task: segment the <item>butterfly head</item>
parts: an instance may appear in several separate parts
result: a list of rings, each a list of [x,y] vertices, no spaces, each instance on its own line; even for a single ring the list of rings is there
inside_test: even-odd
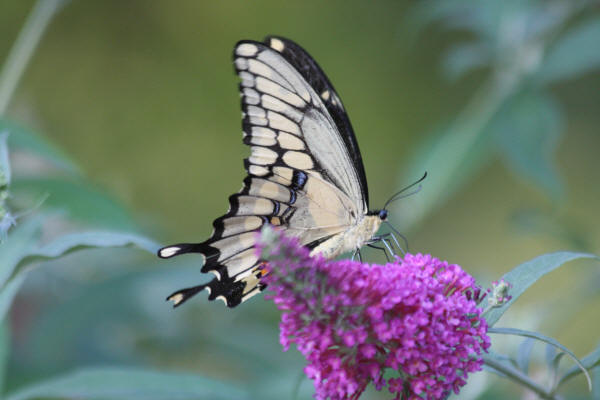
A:
[[[388,212],[386,209],[382,209],[380,210],[373,210],[368,212],[367,215],[367,216],[376,217],[382,222],[386,221],[388,217]]]

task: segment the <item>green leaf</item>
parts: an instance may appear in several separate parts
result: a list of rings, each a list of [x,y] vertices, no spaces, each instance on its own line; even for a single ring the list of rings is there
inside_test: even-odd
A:
[[[563,127],[562,111],[556,101],[548,95],[543,93],[522,93],[513,97],[503,105],[490,122],[487,128],[508,166],[516,174],[527,179],[538,186],[554,199],[560,198],[563,194],[563,185],[557,171],[555,157]]]
[[[415,2],[409,11],[406,18],[401,25],[402,26],[408,28],[405,34],[409,39],[409,43],[414,42],[424,29],[428,26],[441,21],[445,21],[452,17],[456,12],[461,0],[450,0],[446,1],[434,0]]]
[[[27,220],[19,225],[11,231],[7,238],[0,246],[0,288],[2,288],[13,273],[14,268],[21,260],[24,257],[34,249],[38,240],[43,220],[43,217],[36,217]]]
[[[520,370],[527,374],[529,366],[531,353],[535,342],[532,338],[525,338],[518,348],[516,359],[517,364]]]
[[[4,132],[0,132],[0,243],[5,239],[9,230],[15,223],[15,219],[7,207],[6,202],[10,195],[9,192],[9,185],[11,181],[11,171],[8,148],[6,142],[8,133]]]
[[[26,274],[22,274],[10,280],[0,291],[0,323],[3,322],[6,315],[12,303],[12,301],[20,288],[24,280],[25,280]]]
[[[42,216],[27,220],[16,227],[10,234],[5,241],[0,244],[0,322],[2,322],[11,304],[13,299],[24,280],[24,276],[19,276],[7,283],[15,268],[22,259],[34,249],[38,239],[43,220]]]
[[[440,23],[448,29],[454,29],[459,28],[469,30],[481,37],[487,39],[495,39],[498,35],[499,25],[509,10],[514,16],[513,4],[506,5],[506,2],[471,2],[463,0],[432,0],[428,1],[416,2],[408,16],[407,24],[416,34],[426,26],[435,23]]]
[[[591,71],[600,67],[600,52],[596,50],[600,39],[600,21],[597,17],[583,22],[572,28],[565,34],[550,48],[541,66],[537,76],[540,82],[545,84],[576,77],[587,72]]]
[[[558,384],[559,368],[560,363],[562,359],[566,353],[564,352],[559,352],[554,358],[549,366],[549,369],[551,378],[550,383],[551,381],[551,386],[555,391]],[[550,347],[555,348],[548,344],[547,346]]]
[[[421,185],[422,189],[417,195],[408,197],[399,202],[391,203],[390,213],[395,220],[402,221],[403,229],[408,229],[462,188],[476,173],[492,159],[492,154],[489,137],[476,127],[472,126],[462,129],[463,123],[459,122],[457,126],[451,126],[446,129],[439,129],[432,133],[429,138],[421,142],[413,154],[411,161],[407,163],[408,167],[402,173],[395,187],[404,187],[420,178],[427,171],[428,175]]]
[[[514,381],[530,389],[534,392],[539,395],[540,398],[551,399],[551,398],[547,390],[518,369],[499,359],[491,357],[487,354],[483,354],[481,357],[483,360],[487,370]]]
[[[473,69],[480,68],[486,66],[490,60],[490,56],[489,52],[484,46],[479,43],[470,43],[466,44],[461,44],[453,47],[448,50],[444,57],[443,64],[443,71],[447,78],[452,81],[457,80]]]
[[[3,132],[0,128],[0,172],[2,175],[2,182],[0,182],[0,186],[10,184],[11,178],[11,172],[9,159],[9,155],[7,143],[8,132]]]
[[[546,344],[545,351],[545,358],[546,364],[548,369],[554,373],[557,369],[563,354],[563,352],[557,354],[556,347],[550,344]]]
[[[558,353],[557,355],[556,347],[553,346],[549,344],[547,344],[545,350],[545,359],[547,367],[551,370],[552,369],[558,366],[557,362],[560,362],[563,353]]]
[[[35,249],[23,255],[15,269],[12,275],[17,275],[20,271],[28,265],[33,262],[59,258],[76,251],[93,248],[120,247],[127,247],[134,246],[149,252],[155,254],[160,246],[148,238],[139,235],[119,232],[99,231],[89,232],[66,234],[43,246]]]
[[[59,148],[43,137],[13,122],[4,119],[0,119],[0,132],[5,131],[10,134],[8,139],[9,145],[12,149],[26,151],[38,156],[53,166],[59,169],[74,175],[81,175],[81,171],[77,165],[70,159],[68,155]]]
[[[600,367],[600,346],[593,351],[589,354],[581,359],[581,362],[586,369],[591,370],[595,368]],[[559,386],[565,382],[578,375],[582,372],[580,369],[575,366],[573,366],[566,371],[564,375],[560,379],[558,385]]]
[[[0,393],[4,393],[4,385],[7,367],[7,364],[10,353],[10,330],[7,325],[6,321],[0,323]]]
[[[494,352],[493,350],[489,350],[487,354],[488,356],[493,358],[501,362],[503,362],[509,364],[513,367],[518,367],[518,362],[509,356],[504,354]]]
[[[100,228],[126,230],[134,230],[137,226],[128,211],[116,200],[99,189],[85,181],[50,178],[22,178],[14,181],[11,187],[14,197],[23,199],[28,198],[32,204],[39,202],[40,198],[47,196],[41,206],[47,209],[65,211],[69,218]]]
[[[530,235],[547,236],[559,240],[573,250],[582,251],[593,248],[590,238],[583,231],[577,222],[567,216],[559,215],[550,209],[543,209],[532,207],[515,210],[510,217],[510,224],[521,233]]]
[[[22,400],[51,397],[82,400],[120,400],[194,400],[245,399],[249,397],[242,391],[232,384],[197,375],[162,372],[157,372],[140,369],[112,367],[114,368],[85,368],[54,378],[30,385],[7,396],[4,400]]]
[[[593,378],[592,400],[600,400],[600,368],[597,367],[592,370]]]
[[[548,273],[561,266],[567,262],[578,259],[591,259],[600,260],[598,256],[587,253],[580,253],[563,251],[543,255],[521,264],[503,276],[502,279],[513,285],[508,294],[513,298],[500,307],[491,309],[485,313],[485,317],[490,327],[494,325],[508,309],[520,296],[527,289],[543,276]]]
[[[536,339],[552,345],[557,348],[561,350],[565,353],[570,356],[575,363],[577,368],[585,374],[588,384],[589,389],[591,392],[592,386],[591,378],[586,368],[582,362],[577,358],[573,352],[563,345],[554,339],[536,332],[527,331],[514,328],[489,328],[488,333],[506,334],[515,335]]]
[[[49,243],[40,247],[37,244],[37,237],[41,224],[42,218],[36,218],[27,221],[15,229],[0,248],[0,321],[2,321],[13,299],[25,278],[24,269],[33,262],[59,258],[67,254],[80,250],[91,248],[135,246],[155,254],[159,246],[151,240],[139,235],[126,233],[98,231],[68,234],[61,236]]]

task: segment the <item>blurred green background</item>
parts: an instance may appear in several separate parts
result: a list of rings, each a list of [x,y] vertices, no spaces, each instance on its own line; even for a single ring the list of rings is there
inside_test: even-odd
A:
[[[227,211],[227,196],[239,189],[244,175],[242,160],[249,152],[241,142],[239,97],[230,57],[234,45],[240,39],[261,40],[267,33],[285,36],[305,47],[324,69],[341,96],[357,134],[367,174],[372,208],[379,208],[392,193],[429,171],[420,193],[393,205],[391,219],[407,237],[412,252],[426,252],[459,265],[486,283],[520,263],[546,252],[567,249],[600,253],[599,199],[600,101],[600,10],[596,2],[538,1],[329,2],[157,1],[80,1],[67,2],[50,23],[7,110],[6,119],[32,130],[62,149],[83,173],[68,179],[26,154],[13,153],[14,189],[32,204],[42,195],[49,195],[41,209],[61,209],[63,216],[44,230],[48,239],[59,232],[95,227],[141,232],[163,244],[204,240],[211,233],[211,220]],[[198,257],[159,262],[151,255],[131,249],[92,250],[49,262],[29,275],[10,312],[11,342],[6,384],[7,390],[75,368],[100,365],[147,366],[163,370],[188,371],[250,387],[252,398],[290,398],[300,384],[299,398],[311,398],[311,383],[301,379],[302,357],[294,350],[281,353],[277,330],[278,312],[260,297],[233,310],[206,301],[203,295],[174,311],[163,300],[171,291],[201,282]],[[578,262],[545,278],[523,297],[502,326],[530,328],[552,335],[582,356],[600,341],[598,265]],[[35,2],[27,0],[4,0],[0,6],[0,60],[6,57]],[[460,398],[501,398],[517,389],[487,377]],[[583,394],[583,380],[574,380],[568,390]],[[382,261],[376,253],[368,253],[372,260]]]

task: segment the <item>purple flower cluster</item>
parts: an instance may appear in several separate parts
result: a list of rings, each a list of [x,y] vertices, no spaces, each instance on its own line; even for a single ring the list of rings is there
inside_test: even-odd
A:
[[[317,399],[357,399],[371,381],[378,391],[385,387],[399,399],[441,399],[453,390],[456,394],[466,382],[468,373],[480,370],[483,362],[478,356],[490,346],[486,324],[475,301],[480,292],[473,278],[456,265],[450,265],[429,255],[407,254],[393,263],[382,265],[370,265],[348,260],[328,261],[321,256],[311,257],[308,249],[300,246],[296,240],[272,231],[270,240],[265,240],[262,234],[258,251],[267,262],[262,280],[270,290],[267,298],[272,300],[283,313],[280,325],[280,341],[286,351],[293,342],[309,362],[304,370],[307,376],[314,381]],[[395,377],[384,379],[385,369],[396,370]]]

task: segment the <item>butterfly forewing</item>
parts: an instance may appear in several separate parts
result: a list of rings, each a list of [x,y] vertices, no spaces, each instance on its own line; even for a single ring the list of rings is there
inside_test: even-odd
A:
[[[189,252],[201,253],[204,257],[202,272],[212,272],[216,277],[209,283],[178,291],[169,297],[177,306],[202,289],[210,291],[209,299],[221,298],[230,306],[235,306],[263,289],[260,283],[261,263],[254,250],[255,232],[267,223],[282,227],[288,235],[299,238],[302,244],[314,247],[324,240],[348,229],[367,209],[366,183],[362,163],[350,124],[337,94],[322,71],[310,56],[294,43],[280,38],[267,38],[267,44],[250,41],[239,42],[234,49],[234,65],[240,79],[244,143],[250,146],[251,153],[244,163],[248,175],[240,192],[231,196],[229,212],[213,222],[214,230],[209,240],[198,244],[181,244],[165,247],[159,251],[159,256],[166,258]]]
[[[368,189],[364,167],[356,138],[351,124],[342,102],[339,96],[331,83],[316,61],[301,47],[294,42],[290,40],[280,37],[271,36],[266,38],[266,42],[274,49],[275,49],[297,70],[320,97],[329,114],[334,121],[342,138],[346,145],[346,149],[352,161],[352,166],[357,172],[362,193],[366,205],[368,206]]]

